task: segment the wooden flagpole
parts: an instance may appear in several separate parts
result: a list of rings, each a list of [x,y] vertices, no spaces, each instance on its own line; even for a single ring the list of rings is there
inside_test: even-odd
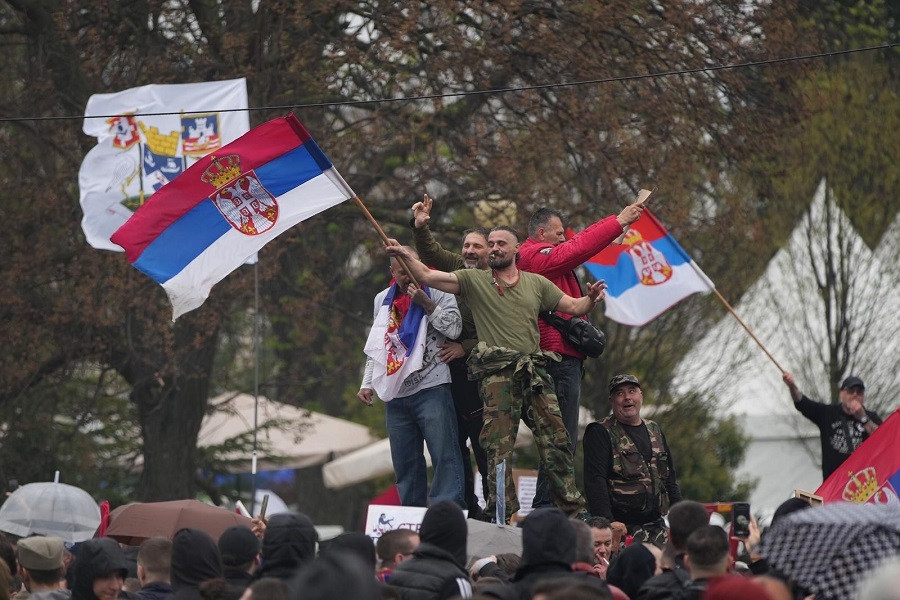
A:
[[[786,372],[778,362],[751,330],[739,316],[733,308],[714,286],[711,289],[713,293],[722,303],[731,314],[750,336],[767,356],[783,374]]]
[[[389,240],[390,240],[359,197],[354,192],[352,199],[359,208],[374,227],[379,235],[385,247],[389,245]],[[412,274],[411,271],[403,258],[398,256],[394,257],[404,269],[407,275],[410,279],[417,287],[421,287],[418,282]]]

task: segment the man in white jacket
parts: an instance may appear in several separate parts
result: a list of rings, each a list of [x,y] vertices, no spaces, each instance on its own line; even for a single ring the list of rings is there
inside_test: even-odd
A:
[[[374,303],[374,322],[366,344],[367,364],[358,398],[371,407],[374,393],[385,403],[386,424],[390,441],[392,461],[401,502],[405,506],[422,506],[442,500],[450,500],[465,509],[463,464],[458,448],[456,415],[451,393],[449,367],[438,357],[439,345],[458,336],[461,329],[461,318],[454,295],[429,288],[415,286],[396,258],[392,258],[390,269],[394,282],[376,296]],[[427,474],[422,441],[427,445],[435,472],[429,495],[427,491]]]

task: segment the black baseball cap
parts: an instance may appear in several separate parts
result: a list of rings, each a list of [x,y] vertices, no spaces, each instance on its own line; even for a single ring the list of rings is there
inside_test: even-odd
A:
[[[628,374],[620,374],[613,377],[610,381],[608,385],[608,389],[609,393],[612,393],[614,389],[620,385],[628,383],[628,384],[632,384],[641,387],[639,380],[633,375]]]
[[[841,385],[841,389],[851,389],[855,387],[863,388],[861,389],[865,391],[865,385],[862,379],[857,376],[851,375],[844,379]]]

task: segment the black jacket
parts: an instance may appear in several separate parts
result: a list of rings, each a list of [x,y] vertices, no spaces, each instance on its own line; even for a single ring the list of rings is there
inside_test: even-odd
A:
[[[94,581],[98,578],[107,576],[113,573],[119,573],[124,581],[128,571],[125,556],[118,543],[110,538],[98,538],[85,541],[81,544],[75,561],[72,566],[73,572],[72,596],[73,600],[98,600],[93,590]]]
[[[609,597],[609,591],[605,582],[598,578],[585,573],[573,573],[571,566],[575,559],[576,535],[564,512],[556,507],[536,509],[527,516],[522,527],[522,543],[523,549],[520,564],[509,584],[499,584],[487,587],[481,592],[486,595],[508,600],[520,599],[529,600],[533,597],[533,587],[539,581],[554,578],[568,578],[574,583],[585,583],[598,588],[598,597]]]
[[[151,582],[146,585],[136,593],[140,600],[167,600],[172,596],[173,592],[171,585],[163,582]]]
[[[676,592],[680,592],[691,580],[690,574],[684,566],[683,561],[683,554],[678,554],[675,559],[675,563],[673,569],[666,569],[658,575],[652,577],[643,584],[635,597],[635,600],[667,600],[673,597]]]
[[[312,521],[304,514],[293,512],[275,514],[270,517],[262,543],[262,563],[254,578],[272,577],[287,580],[296,574],[301,567],[313,561],[316,555],[316,546],[319,538]]]
[[[457,562],[450,552],[423,541],[414,552],[413,556],[397,565],[390,578],[389,585],[397,589],[403,600],[443,600],[455,597],[471,597],[472,588],[468,573]]]
[[[171,565],[171,582],[173,593],[172,600],[202,600],[202,596],[199,591],[200,584],[211,579],[218,579],[223,577],[223,570],[219,550],[214,540],[206,533],[200,529],[186,528],[178,531],[173,538]]]

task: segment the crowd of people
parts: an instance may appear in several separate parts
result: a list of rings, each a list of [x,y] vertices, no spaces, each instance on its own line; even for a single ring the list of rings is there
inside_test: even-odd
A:
[[[597,516],[585,520],[572,518],[556,507],[535,508],[521,523],[521,551],[470,558],[468,550],[468,521],[457,502],[442,499],[429,506],[417,530],[396,528],[374,540],[364,533],[347,532],[320,543],[313,521],[299,512],[285,512],[254,520],[254,528],[233,525],[215,539],[201,528],[183,528],[170,538],[150,537],[134,547],[104,537],[71,545],[51,536],[0,537],[0,600],[332,600],[355,599],[443,600],[459,598],[546,600],[608,599],[619,600],[811,600],[810,592],[759,553],[763,535],[753,520],[748,535],[736,541],[721,525],[712,524],[709,506],[690,500],[677,501],[668,512],[665,541],[660,545],[628,536],[623,525]],[[900,600],[900,558],[892,559],[861,578],[857,600]],[[818,510],[804,500],[792,499],[778,508],[772,525],[802,510]]]
[[[489,597],[580,597],[596,597],[596,589],[631,598],[793,597],[787,586],[767,575],[756,580],[726,577],[734,561],[733,543],[721,528],[711,525],[703,505],[683,500],[671,451],[659,425],[641,415],[644,393],[638,376],[625,372],[612,377],[608,385],[611,414],[589,425],[584,432],[584,494],[576,487],[574,473],[581,385],[587,352],[566,331],[574,319],[583,319],[606,294],[603,280],[582,286],[575,269],[621,237],[645,210],[639,201],[567,238],[563,214],[545,207],[532,214],[524,241],[516,230],[506,225],[465,231],[460,253],[442,248],[429,229],[433,201],[427,195],[413,206],[410,224],[415,248],[388,239],[391,284],[375,298],[373,327],[366,344],[367,368],[358,396],[370,406],[376,396],[384,402],[393,463],[402,505],[434,507],[446,503],[468,510],[470,518],[508,524],[520,508],[510,463],[520,418],[533,430],[540,458],[537,491],[523,531],[525,547],[514,568],[501,568],[499,559],[478,563],[472,574],[476,590]],[[877,414],[863,407],[865,384],[855,375],[841,383],[838,404],[816,402],[801,393],[791,372],[782,375],[797,409],[820,428],[825,479],[882,423]],[[476,503],[470,458],[470,447],[483,480],[484,510]],[[743,538],[749,571],[765,569],[766,562],[751,553],[759,539]],[[587,531],[602,550],[592,558],[576,540]],[[428,499],[423,445],[427,445],[435,469]],[[542,549],[528,546],[528,530],[541,531]],[[565,573],[564,581],[535,583],[550,573]],[[388,387],[384,382],[401,372],[405,378]],[[414,331],[424,332],[424,342],[417,342]],[[402,553],[395,552],[388,560],[394,565]]]

